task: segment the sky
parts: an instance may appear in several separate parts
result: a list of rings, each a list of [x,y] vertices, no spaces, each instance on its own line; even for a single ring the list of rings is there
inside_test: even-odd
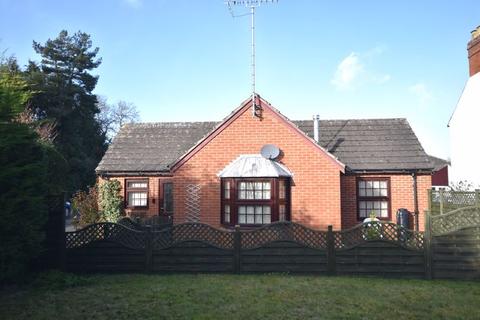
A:
[[[256,91],[291,120],[310,119],[317,113],[322,119],[385,118],[407,118],[428,153],[445,158],[449,158],[449,138],[447,124],[468,78],[468,64],[466,48],[472,30],[480,24],[480,1],[476,0],[343,0],[280,0],[274,4],[261,5],[256,11]],[[136,104],[143,122],[164,121],[202,121],[221,120],[251,94],[250,21],[248,16],[233,18],[223,0],[86,0],[82,1],[38,0],[0,0],[0,50],[17,57],[20,65],[26,65],[29,60],[40,61],[32,47],[32,40],[43,43],[54,38],[64,29],[72,33],[79,30],[90,34],[94,46],[100,48],[101,66],[92,72],[100,77],[95,93],[106,97],[111,104],[123,100]],[[236,6],[233,13],[240,15],[247,12],[246,7]]]

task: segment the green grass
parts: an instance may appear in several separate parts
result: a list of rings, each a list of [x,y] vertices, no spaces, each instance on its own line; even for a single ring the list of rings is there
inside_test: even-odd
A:
[[[480,314],[480,282],[406,280],[367,278],[275,275],[98,275],[83,277],[56,274],[47,276],[26,287],[4,289],[0,291],[0,319],[196,319],[339,319],[478,319]]]

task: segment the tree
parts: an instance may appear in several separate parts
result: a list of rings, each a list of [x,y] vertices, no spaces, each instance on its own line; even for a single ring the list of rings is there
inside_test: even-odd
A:
[[[51,146],[40,142],[36,133],[28,125],[17,122],[17,116],[24,110],[31,93],[27,88],[26,82],[22,80],[18,72],[4,63],[0,63],[0,207],[0,263],[0,283],[11,280],[25,272],[28,267],[28,263],[42,251],[42,243],[45,233],[43,228],[48,216],[48,196],[54,193],[54,183],[50,180],[55,177],[49,173],[62,168],[60,164],[54,170],[51,165],[55,165],[55,153]]]
[[[119,130],[124,124],[129,123],[134,123],[140,121],[139,113],[135,105],[135,104],[129,102],[121,101],[115,104],[108,104],[106,97],[97,96],[98,101],[97,105],[100,111],[97,118],[101,125],[103,132],[109,142],[117,134]]]
[[[97,105],[97,98],[92,92],[97,84],[98,76],[91,75],[90,71],[98,67],[102,61],[97,56],[99,48],[92,48],[92,42],[89,35],[80,31],[71,36],[65,31],[61,31],[57,38],[48,40],[43,44],[33,41],[34,50],[43,57],[39,63],[30,61],[26,71],[26,76],[31,87],[35,92],[32,98],[30,108],[37,119],[43,120],[47,119],[55,124],[56,132],[55,145],[68,163],[69,171],[65,178],[68,180],[68,189],[70,193],[79,189],[84,189],[95,182],[95,175],[94,170],[106,150],[105,136],[96,117],[99,112]]]

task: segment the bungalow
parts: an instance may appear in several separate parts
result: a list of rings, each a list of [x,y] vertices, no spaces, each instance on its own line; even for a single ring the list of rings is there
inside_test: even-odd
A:
[[[428,208],[427,190],[431,187],[433,166],[406,119],[330,120],[319,120],[318,116],[311,120],[291,121],[260,96],[256,95],[254,104],[251,98],[244,102],[221,122],[189,122],[128,124],[121,128],[96,170],[100,179],[116,179],[121,182],[127,215],[137,216],[172,215],[174,224],[195,221],[228,228],[237,225],[252,227],[276,221],[292,220],[311,227],[324,229],[329,225],[338,230],[354,226],[374,212],[381,220],[395,220],[396,209],[405,208],[414,213],[415,219],[411,219],[411,227],[423,227],[423,212]]]

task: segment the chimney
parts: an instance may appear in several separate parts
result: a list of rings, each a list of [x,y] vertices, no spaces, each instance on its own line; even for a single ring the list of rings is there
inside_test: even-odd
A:
[[[472,38],[468,44],[467,47],[469,63],[470,76],[472,76],[479,72],[480,72],[480,27],[479,25],[476,29],[471,32],[472,36]]]
[[[314,115],[313,118],[313,127],[314,139],[318,144],[319,140],[319,119],[320,119],[319,115]]]

